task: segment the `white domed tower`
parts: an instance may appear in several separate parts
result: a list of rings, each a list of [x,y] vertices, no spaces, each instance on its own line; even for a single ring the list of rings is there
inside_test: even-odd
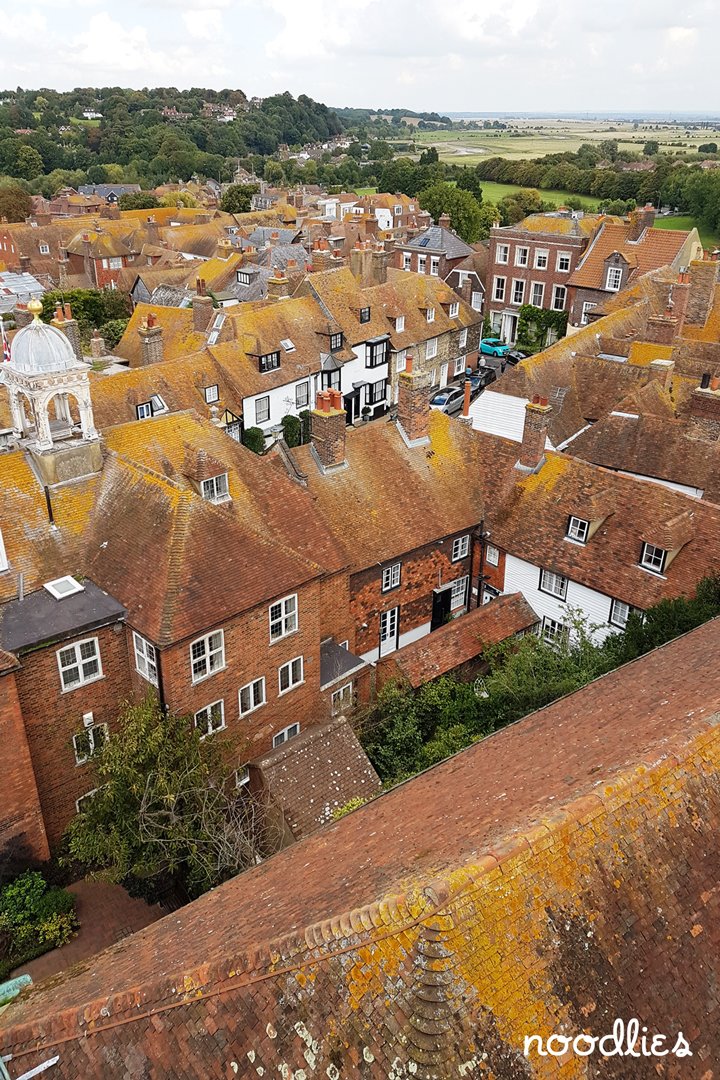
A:
[[[3,380],[9,394],[14,434],[33,454],[34,459],[49,455],[56,460],[42,469],[48,484],[77,476],[77,465],[67,468],[63,467],[61,458],[76,457],[79,445],[97,444],[99,437],[94,425],[87,366],[77,360],[68,338],[58,329],[40,321],[42,305],[38,300],[32,300],[27,304],[34,317],[32,322],[18,331],[12,342],[11,360],[2,365]],[[97,471],[100,452],[98,445],[86,464],[86,473]],[[71,398],[76,402],[79,425],[72,418]]]

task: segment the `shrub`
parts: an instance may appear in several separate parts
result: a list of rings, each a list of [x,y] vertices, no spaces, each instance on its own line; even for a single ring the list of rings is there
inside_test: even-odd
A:
[[[4,978],[13,968],[36,957],[49,950],[66,944],[74,935],[78,927],[75,911],[75,897],[62,888],[49,888],[40,871],[27,871],[0,890],[0,979]]]
[[[283,437],[288,447],[292,448],[300,445],[302,441],[302,423],[300,419],[293,415],[287,415],[282,418]]]
[[[256,427],[252,427],[245,430],[243,436],[243,441],[244,445],[257,454],[263,454],[265,446],[265,438],[262,429]]]

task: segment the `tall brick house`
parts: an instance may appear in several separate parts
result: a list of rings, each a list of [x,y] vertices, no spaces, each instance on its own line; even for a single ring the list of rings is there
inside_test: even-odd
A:
[[[447,214],[442,214],[438,220],[438,224],[429,226],[411,238],[396,245],[394,257],[394,265],[396,269],[424,274],[445,280],[452,269],[473,254],[473,249],[467,244],[450,228],[451,220]]]
[[[496,226],[491,229],[485,308],[490,317],[493,332],[511,345],[516,340],[520,306],[529,304],[545,310],[564,311],[568,306],[568,287],[570,278],[586,248],[601,226],[602,217],[568,210],[560,210],[552,213],[530,215],[514,226]]]

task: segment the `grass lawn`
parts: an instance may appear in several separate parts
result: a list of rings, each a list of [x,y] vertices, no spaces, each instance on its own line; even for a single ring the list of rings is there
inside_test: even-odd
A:
[[[90,119],[70,117],[70,125],[93,127],[100,127],[100,119]]]
[[[697,226],[701,241],[705,249],[711,250],[720,246],[720,236],[701,225],[692,216],[672,216],[668,217],[657,217],[655,223],[655,227],[666,229],[689,230]]]
[[[358,187],[353,190],[360,196],[365,195],[371,195],[377,193],[377,187]]]
[[[544,201],[551,202],[556,206],[563,205],[569,197],[581,200],[583,209],[597,210],[598,200],[590,196],[574,196],[571,192],[556,190],[540,190],[540,196]],[[504,197],[524,189],[517,185],[496,183],[489,181],[481,181],[480,186],[482,190],[484,202],[497,203]]]

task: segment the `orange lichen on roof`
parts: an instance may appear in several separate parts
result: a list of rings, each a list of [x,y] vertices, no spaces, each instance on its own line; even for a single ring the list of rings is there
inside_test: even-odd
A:
[[[545,462],[539,470],[525,477],[519,484],[526,495],[535,494],[540,487],[547,493],[551,492],[560,478],[570,470],[572,466],[571,459],[562,454],[547,452]]]
[[[155,314],[156,324],[162,328],[163,356],[166,360],[176,359],[196,353],[205,346],[206,334],[195,331],[193,321],[193,313],[191,308],[155,307],[150,304],[139,303],[136,307],[115,350],[115,355],[130,362],[131,367],[140,366],[142,353],[138,331],[141,325],[147,322],[148,315]]]
[[[619,252],[636,268],[635,272],[642,274],[674,262],[680,254],[690,235],[688,231],[649,228],[643,234],[641,239],[634,243],[629,240],[631,225],[604,223],[600,231],[588,249],[567,283],[571,286],[605,289],[604,274],[605,260],[615,252]]]
[[[695,325],[686,323],[683,329],[683,336],[692,340],[711,342],[720,342],[720,285],[715,285],[711,309],[704,325]]]
[[[634,341],[631,346],[629,356],[629,362],[636,365],[645,366],[649,365],[653,360],[660,359],[666,360],[671,358],[673,346],[669,345],[656,344],[642,341]]]
[[[596,214],[585,214],[581,217],[565,216],[552,216],[548,214],[530,214],[512,228],[539,234],[545,233],[571,236],[576,235],[591,236],[603,222],[619,221],[619,219]]]

